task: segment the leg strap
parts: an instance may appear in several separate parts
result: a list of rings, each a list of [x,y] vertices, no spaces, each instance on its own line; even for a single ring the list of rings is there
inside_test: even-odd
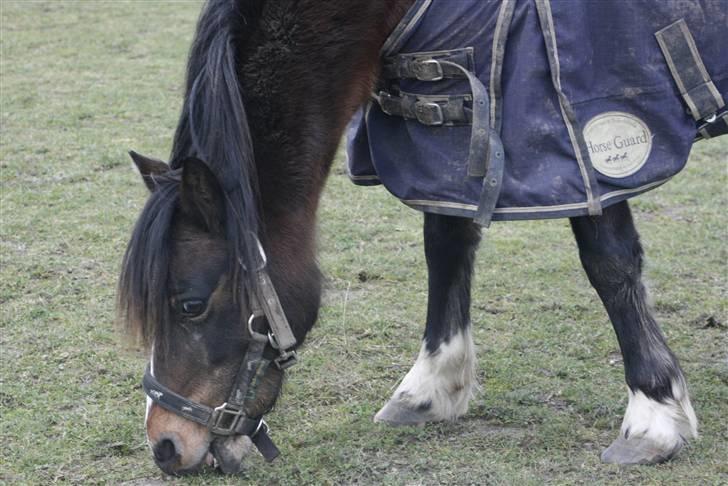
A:
[[[708,138],[728,131],[728,118],[724,109],[725,101],[710,77],[699,53],[694,39],[684,19],[681,19],[654,33],[675,82],[691,114],[696,121],[702,122],[699,127],[699,133],[702,138]]]

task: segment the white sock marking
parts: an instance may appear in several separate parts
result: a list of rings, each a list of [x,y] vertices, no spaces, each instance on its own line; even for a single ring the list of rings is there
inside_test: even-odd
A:
[[[621,432],[623,436],[628,433],[628,437],[645,437],[651,440],[660,447],[668,450],[685,440],[697,438],[697,420],[690,401],[684,380],[681,378],[673,382],[672,389],[674,398],[661,403],[648,397],[641,391],[633,392],[629,389],[629,401],[622,425]]]
[[[424,340],[417,361],[405,376],[393,395],[394,399],[405,402],[414,407],[430,403],[429,412],[438,420],[453,420],[467,412],[468,403],[473,394],[475,383],[475,349],[470,332],[467,330],[451,336],[447,343],[443,343],[435,353],[428,352]]]

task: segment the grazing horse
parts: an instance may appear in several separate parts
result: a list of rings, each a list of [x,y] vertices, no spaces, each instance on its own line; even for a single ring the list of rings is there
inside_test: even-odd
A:
[[[348,121],[368,102],[382,71],[381,51],[388,38],[430,1],[412,0],[276,0],[209,0],[203,8],[189,56],[185,96],[169,163],[131,152],[132,158],[150,192],[124,255],[118,293],[119,311],[130,332],[140,337],[151,352],[143,387],[148,395],[145,421],[148,441],[158,466],[167,473],[182,474],[211,464],[230,474],[240,470],[243,456],[254,443],[267,459],[277,454],[262,417],[272,408],[280,392],[286,368],[296,362],[296,351],[317,319],[322,279],[315,260],[315,221],[320,194]],[[613,324],[623,356],[629,400],[620,435],[601,457],[606,463],[656,463],[673,457],[687,440],[697,436],[697,423],[681,368],[652,315],[642,277],[643,252],[626,200],[614,201],[570,218],[585,271],[603,302]],[[473,390],[476,361],[470,327],[470,287],[481,224],[493,216],[466,217],[434,209],[424,214],[424,246],[428,268],[429,286],[425,333],[417,360],[374,420],[396,426],[455,419],[466,413]],[[490,171],[500,155],[490,126],[491,141],[473,140],[471,149],[484,142],[492,154]],[[443,61],[450,76],[464,70],[459,63]],[[470,117],[473,133],[480,120],[474,105]]]

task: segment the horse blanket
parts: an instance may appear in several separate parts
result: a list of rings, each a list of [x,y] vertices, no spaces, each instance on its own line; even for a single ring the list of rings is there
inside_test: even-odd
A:
[[[417,0],[382,48],[383,68],[372,101],[355,115],[347,131],[348,170],[352,182],[361,185],[381,184],[406,204],[421,211],[469,217],[486,226],[492,220],[536,219],[600,214],[602,208],[659,186],[684,168],[693,141],[728,133],[728,113],[724,101],[728,96],[728,0]]]

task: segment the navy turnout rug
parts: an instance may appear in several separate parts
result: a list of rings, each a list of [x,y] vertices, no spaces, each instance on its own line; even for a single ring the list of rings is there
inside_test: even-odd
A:
[[[406,204],[421,211],[469,217],[486,226],[493,220],[536,219],[600,214],[602,208],[659,186],[683,169],[694,141],[728,133],[728,0],[417,0],[382,48],[383,65],[380,80],[370,103],[356,114],[347,131],[348,168],[351,181],[361,185],[381,184]]]

